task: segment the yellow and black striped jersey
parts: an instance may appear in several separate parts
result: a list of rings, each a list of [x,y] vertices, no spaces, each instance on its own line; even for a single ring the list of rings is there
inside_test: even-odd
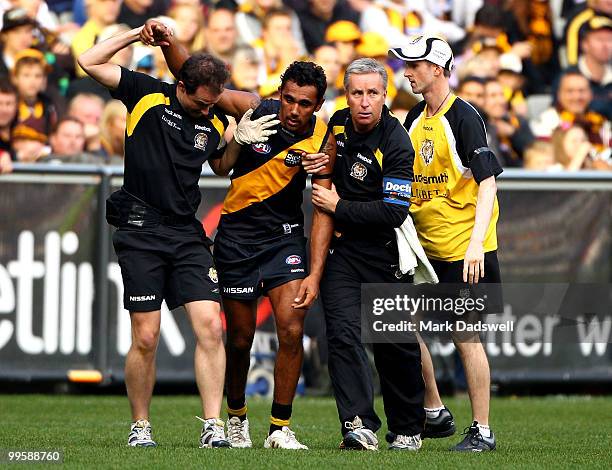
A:
[[[264,143],[243,146],[233,169],[230,188],[224,201],[218,232],[224,237],[243,243],[254,243],[273,240],[281,237],[303,235],[304,216],[301,208],[306,179],[306,174],[301,165],[301,151],[308,153],[316,153],[320,151],[325,141],[327,126],[322,120],[313,116],[309,130],[305,134],[297,135],[285,129],[280,125],[276,126],[277,133],[273,135]],[[279,100],[264,100],[254,112],[253,117],[265,114],[278,114],[280,107]]]
[[[227,118],[213,106],[209,117],[192,118],[183,110],[176,96],[176,86],[155,79],[147,75],[122,68],[120,82],[116,90],[111,90],[111,95],[125,104],[128,110],[126,127],[124,187],[128,192],[136,196],[165,214],[187,216],[194,215],[202,197],[198,185],[203,163],[210,158],[216,158],[222,155],[224,145],[223,136],[228,124]]]
[[[457,261],[464,258],[474,226],[478,184],[487,177],[500,175],[502,170],[494,154],[487,146],[485,125],[477,111],[461,98],[451,95],[444,107],[431,117],[427,117],[426,103],[422,101],[409,112],[404,125],[408,132],[415,150],[414,173],[410,211],[413,217],[421,243],[428,257],[444,261]],[[500,213],[496,197],[490,225],[487,230],[484,245],[485,253],[497,249],[496,224]]]

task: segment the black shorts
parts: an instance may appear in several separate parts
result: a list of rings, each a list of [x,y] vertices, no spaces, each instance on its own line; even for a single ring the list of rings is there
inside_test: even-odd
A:
[[[124,308],[132,312],[142,312],[159,310],[164,299],[171,310],[190,301],[209,300],[220,302],[216,271],[210,249],[210,242],[206,237],[203,229],[195,224],[180,226],[159,225],[154,228],[140,229],[136,227],[118,229],[113,236],[113,243],[122,274],[124,287]]]
[[[501,274],[496,250],[488,252],[484,254],[484,277],[480,278],[478,284],[468,284],[463,282],[463,271],[464,261],[462,260],[449,262],[445,261],[429,260],[439,279],[440,284],[454,284],[458,288],[458,292],[453,292],[448,296],[453,297],[466,297],[466,289],[469,289],[472,297],[482,297],[486,294],[486,310],[482,313],[499,313],[503,312],[503,307],[501,285]],[[439,286],[440,291],[444,291],[444,286]],[[448,290],[443,293],[449,294]]]
[[[214,255],[215,263],[219,271],[219,282],[222,296],[233,299],[246,300],[255,299],[266,294],[269,290],[296,279],[303,279],[307,276],[306,253],[306,237],[296,236],[259,244],[242,244],[231,241],[218,232],[215,239],[214,248]]]

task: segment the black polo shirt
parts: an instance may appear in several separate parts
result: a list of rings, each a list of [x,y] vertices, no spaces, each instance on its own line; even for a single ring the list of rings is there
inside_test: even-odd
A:
[[[176,96],[176,85],[165,83],[146,75],[121,68],[121,81],[116,90],[111,90],[111,95],[125,104],[128,110],[126,132],[124,186],[125,190],[168,215],[190,216],[196,212],[201,199],[198,183],[203,163],[210,158],[218,158],[222,155],[224,144],[223,135],[228,123],[227,118],[213,106],[209,117],[192,118],[183,110]]]
[[[348,237],[388,240],[395,239],[394,228],[400,226],[408,215],[409,203],[413,173],[414,152],[409,136],[397,118],[384,105],[380,121],[376,127],[366,134],[359,134],[353,127],[349,108],[338,111],[331,117],[327,130],[334,135],[337,143],[337,150],[333,176],[333,181],[341,199],[337,205],[335,214],[336,230]]]

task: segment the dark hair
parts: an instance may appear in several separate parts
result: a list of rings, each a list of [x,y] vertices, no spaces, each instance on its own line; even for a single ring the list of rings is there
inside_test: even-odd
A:
[[[459,83],[457,88],[460,90],[465,84],[469,83],[474,82],[478,83],[484,86],[487,80],[486,78],[470,75],[462,79]]]
[[[35,57],[26,56],[18,59],[14,66],[13,71],[14,76],[19,72],[22,67],[27,66],[37,65],[42,68],[45,75],[47,75],[47,69],[46,64],[39,59]]]
[[[9,78],[5,76],[1,76],[3,77],[0,77],[0,93],[5,94],[11,94],[16,96],[19,94],[18,93],[17,89],[9,79]]]
[[[476,25],[485,26],[494,28],[503,29],[505,24],[506,24],[508,13],[498,6],[490,4],[484,4],[476,13],[474,23]]]
[[[69,122],[77,123],[79,125],[84,129],[84,125],[82,121],[75,117],[71,116],[65,116],[58,120],[58,121],[55,125],[52,130],[52,134],[53,134],[57,133],[62,124]]]
[[[296,61],[290,64],[281,76],[281,92],[288,80],[296,83],[299,87],[313,85],[317,90],[317,100],[320,101],[324,96],[327,86],[327,82],[325,73],[322,67],[312,62],[302,61]]]
[[[264,16],[262,23],[262,29],[267,30],[269,24],[272,18],[279,16],[284,16],[292,19],[292,15],[290,10],[284,7],[277,7],[269,10]]]
[[[183,83],[188,94],[193,94],[201,86],[206,86],[219,93],[223,91],[224,84],[229,80],[229,72],[227,67],[223,61],[207,53],[198,53],[191,56],[182,66],[178,74],[178,80]]]

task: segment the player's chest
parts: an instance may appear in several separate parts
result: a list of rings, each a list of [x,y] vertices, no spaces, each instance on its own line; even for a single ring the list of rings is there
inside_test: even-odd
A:
[[[410,134],[411,141],[415,152],[414,167],[415,171],[419,170],[425,173],[435,172],[441,168],[445,168],[449,166],[451,157],[449,150],[449,144],[445,130],[441,124],[429,122],[426,120],[421,120],[412,130]]]
[[[378,189],[382,180],[382,154],[378,151],[374,151],[366,145],[351,145],[341,138],[337,138],[337,144],[336,157],[334,169],[334,180],[348,188],[367,190],[375,188]]]
[[[152,117],[156,123],[152,128],[155,134],[151,136],[152,144],[160,149],[165,148],[172,156],[174,161],[180,164],[191,166],[201,165],[218,148],[220,141],[219,133],[210,120],[195,120],[183,113],[178,112],[170,107],[159,106]]]

